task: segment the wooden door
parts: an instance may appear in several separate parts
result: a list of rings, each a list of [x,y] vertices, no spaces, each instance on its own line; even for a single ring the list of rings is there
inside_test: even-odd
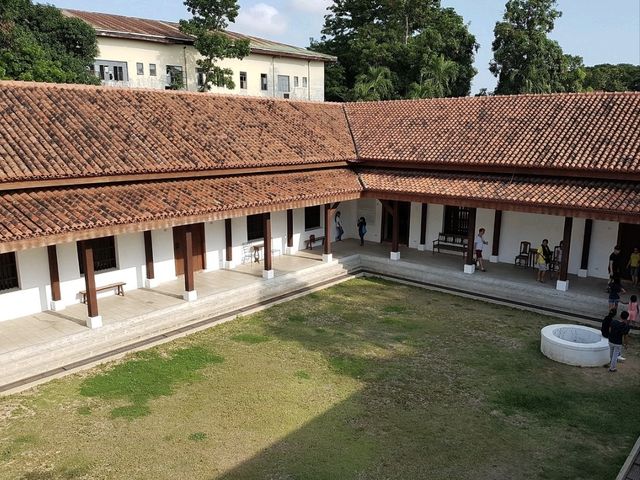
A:
[[[398,202],[399,228],[399,244],[404,245],[408,245],[409,241],[410,220],[411,202]],[[393,222],[393,216],[385,209],[383,209],[382,222],[382,232],[381,239],[385,242],[392,242]]]
[[[185,230],[189,229],[192,234],[192,240],[193,244],[192,248],[194,271],[202,270],[206,268],[205,257],[205,246],[204,223],[175,227],[173,229],[174,253],[176,275],[184,275],[184,259],[185,251],[184,238]]]
[[[622,278],[630,279],[629,270],[625,267],[634,248],[640,248],[640,224],[633,224],[619,223],[618,240],[618,244],[621,249],[621,263],[623,267]],[[613,245],[609,248],[612,252]]]

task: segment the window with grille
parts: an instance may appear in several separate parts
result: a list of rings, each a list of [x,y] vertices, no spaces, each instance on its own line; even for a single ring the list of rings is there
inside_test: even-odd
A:
[[[243,89],[247,89],[247,73],[245,72],[240,72],[240,88]]]
[[[7,290],[19,287],[15,253],[13,252],[0,254],[0,290]]]
[[[150,63],[149,66],[149,75],[151,76],[155,76],[157,75],[156,64]]]
[[[248,241],[256,240],[264,238],[263,221],[263,214],[257,214],[255,215],[249,215],[247,218],[247,237]]]
[[[105,270],[114,269],[117,267],[116,257],[115,238],[112,236],[89,240],[93,248],[93,256],[94,270],[96,272]],[[81,242],[77,242],[78,257],[80,269],[80,273],[84,275],[84,269],[82,259],[82,255]]]
[[[267,74],[261,74],[261,90],[263,91],[267,91],[268,89],[268,78]]]
[[[200,87],[204,87],[204,86],[206,82],[206,75],[204,71],[200,68],[196,68],[196,74],[197,86]]]
[[[290,92],[290,77],[288,76],[278,75],[277,82],[278,92]]]
[[[305,89],[308,85],[308,81],[307,77],[302,77],[302,85]]]
[[[451,234],[468,235],[469,219],[469,209],[465,207],[446,206],[444,216],[444,233]]]
[[[144,68],[143,63],[138,62],[137,64],[136,62],[136,67],[137,75],[144,75]]]
[[[299,86],[299,78],[298,76],[294,76],[294,88],[300,87]]]
[[[308,230],[320,228],[321,224],[321,208],[318,204],[318,206],[306,207],[305,210],[305,230]]]

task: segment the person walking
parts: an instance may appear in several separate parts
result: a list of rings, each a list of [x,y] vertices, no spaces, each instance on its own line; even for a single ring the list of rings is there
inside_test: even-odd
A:
[[[364,246],[364,237],[367,232],[366,223],[365,217],[360,217],[357,223],[358,232],[360,239],[360,246]]]
[[[620,278],[613,277],[609,284],[608,290],[609,294],[609,309],[615,309],[617,310],[620,299],[620,293],[625,294],[626,292],[622,287],[620,283]]]
[[[336,231],[336,241],[340,241],[342,240],[342,236],[344,232],[341,219],[341,212],[337,211],[334,219]]]
[[[618,280],[621,278],[622,270],[621,264],[620,245],[615,245],[614,249],[609,258],[608,271],[610,278],[614,280]]]
[[[636,246],[632,252],[628,261],[627,266],[629,269],[631,275],[632,281],[633,286],[638,286],[638,277],[640,273],[640,254],[639,250]]]
[[[617,363],[620,359],[622,361],[625,359],[621,357],[623,338],[629,333],[630,329],[628,322],[628,312],[621,312],[620,320],[612,320],[611,327],[608,339],[609,340],[610,356],[609,372],[617,372]]]
[[[485,228],[480,228],[477,236],[476,236],[474,244],[476,256],[476,263],[480,268],[481,271],[484,272],[486,271],[483,264],[483,258],[482,254],[484,245],[488,245],[488,242],[484,238]]]
[[[546,272],[548,271],[551,260],[552,254],[550,249],[548,245],[548,239],[544,239],[541,244],[537,251],[536,259],[536,263],[538,270],[537,277],[537,281],[544,283],[545,281]]]
[[[617,310],[613,309],[610,309],[608,314],[604,318],[601,325],[601,331],[602,337],[608,339],[610,332],[611,324],[617,313]]]

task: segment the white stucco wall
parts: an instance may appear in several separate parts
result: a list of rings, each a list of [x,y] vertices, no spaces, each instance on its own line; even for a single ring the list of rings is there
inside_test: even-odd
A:
[[[24,316],[40,312],[48,308],[48,296],[50,296],[48,262],[47,252],[46,248],[39,248],[15,253],[19,280],[19,289],[8,291],[0,295],[0,321],[6,320],[17,317]]]
[[[226,244],[225,223],[224,219],[219,221],[205,223],[204,227],[205,231],[205,244],[206,266],[206,271],[211,271],[216,270],[224,266],[224,262],[226,257]]]
[[[617,244],[618,230],[618,223],[612,222],[595,220],[593,223],[589,259],[588,275],[600,278],[608,278],[608,268],[609,256],[613,251],[613,247]]]

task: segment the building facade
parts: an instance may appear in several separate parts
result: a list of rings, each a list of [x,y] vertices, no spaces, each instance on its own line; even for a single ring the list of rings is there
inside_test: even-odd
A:
[[[193,46],[193,38],[181,32],[177,23],[73,10],[63,10],[64,14],[82,19],[94,27],[97,34],[99,53],[94,66],[94,72],[101,80],[103,85],[155,89],[181,89],[195,92],[202,86],[203,77],[199,72],[196,62],[200,56]],[[218,64],[222,67],[232,69],[235,89],[212,87],[210,92],[263,97],[324,101],[324,63],[335,61],[335,57],[259,38],[228,32],[231,37],[250,40],[250,55],[242,59],[224,59]]]

